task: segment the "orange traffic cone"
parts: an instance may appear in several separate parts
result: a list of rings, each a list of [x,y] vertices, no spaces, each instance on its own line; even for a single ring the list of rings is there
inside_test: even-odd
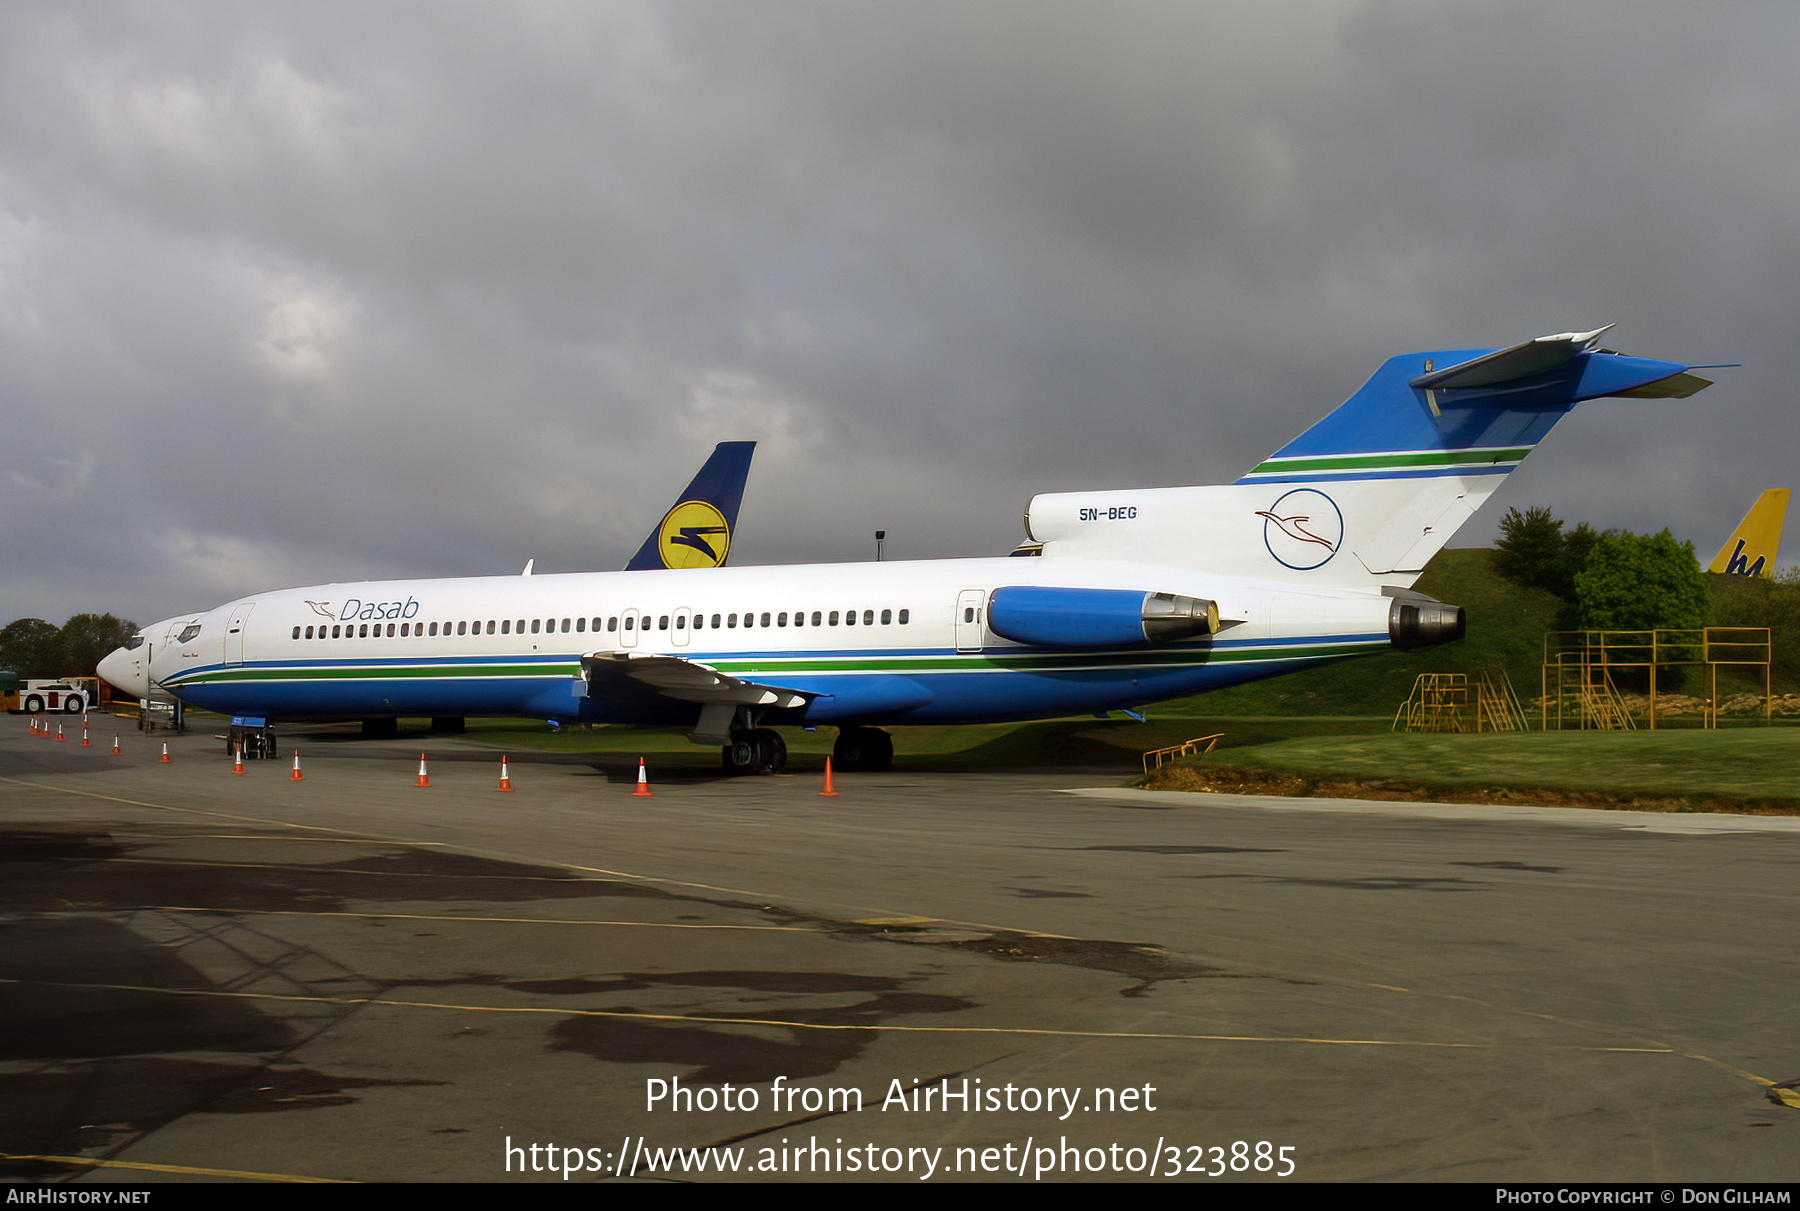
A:
[[[63,731],[62,724],[59,722],[56,729],[55,739],[59,742],[64,742],[65,738]]]
[[[512,792],[514,789],[509,779],[507,758],[503,755],[501,767],[501,772],[499,785],[497,789],[501,792]]]
[[[420,761],[419,770],[416,782],[414,784],[415,787],[429,787],[430,784],[427,771],[426,756],[422,753],[420,757]]]
[[[169,754],[167,741],[162,744],[162,753],[159,763],[170,763],[171,759]]]
[[[234,756],[234,763],[232,771],[233,775],[242,775],[245,773],[242,759],[242,752],[241,745],[235,749]]]
[[[305,780],[302,772],[300,755],[296,749],[294,756],[294,761],[290,777],[290,781],[296,781]]]
[[[82,737],[80,743],[80,747],[92,747],[91,741],[89,737],[89,726],[85,715],[82,724]]]
[[[820,793],[820,797],[838,797],[838,792],[834,789],[831,764],[831,760],[828,755],[825,760],[823,788]]]
[[[120,738],[116,733],[111,755],[122,755],[120,743]]]
[[[38,717],[32,716],[29,723],[28,734],[34,736],[38,734]]]
[[[644,758],[640,757],[640,765],[636,788],[633,793],[633,797],[648,797],[652,795],[647,779],[647,771]]]

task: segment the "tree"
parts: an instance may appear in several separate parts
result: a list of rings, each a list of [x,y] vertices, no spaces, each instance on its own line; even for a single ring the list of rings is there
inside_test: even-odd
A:
[[[1547,507],[1533,506],[1522,513],[1516,508],[1510,508],[1499,524],[1501,536],[1496,543],[1498,572],[1509,580],[1524,587],[1540,588],[1553,592],[1567,601],[1575,598],[1575,578],[1582,570],[1599,536],[1585,521],[1565,534],[1564,525]]]
[[[61,675],[58,629],[40,618],[20,618],[0,629],[0,667],[8,668],[22,678],[47,678]]]
[[[1800,567],[1787,567],[1778,570],[1772,579],[1757,576],[1727,575],[1709,576],[1715,599],[1714,625],[1726,627],[1769,628],[1772,647],[1772,671],[1776,686],[1791,690],[1800,684]],[[1749,670],[1732,670],[1740,678]]]
[[[1597,536],[1582,570],[1574,579],[1582,629],[1591,630],[1697,629],[1708,625],[1711,613],[1711,593],[1691,542],[1678,543],[1667,528],[1654,536],[1613,529]]]
[[[127,620],[122,620],[108,613],[99,615],[83,613],[71,616],[57,634],[61,666],[55,676],[95,676],[97,663],[113,650],[122,645],[138,631],[137,623]]]

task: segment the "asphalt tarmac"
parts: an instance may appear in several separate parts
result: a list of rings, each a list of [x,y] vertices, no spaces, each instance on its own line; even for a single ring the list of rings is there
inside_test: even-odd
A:
[[[1177,1181],[1794,1181],[1800,1174],[1800,1097],[1776,1086],[1799,1077],[1800,820],[1163,794],[1118,790],[1129,771],[843,774],[825,799],[816,773],[737,779],[651,770],[651,796],[633,795],[634,768],[511,753],[512,794],[498,792],[500,754],[459,739],[301,743],[305,779],[293,782],[289,752],[237,775],[211,735],[152,738],[96,722],[93,748],[28,735],[24,717],[0,718],[0,1148],[5,1179],[138,1183],[163,1180],[588,1181],[598,1180]],[[416,786],[420,746],[430,754],[429,787]]]

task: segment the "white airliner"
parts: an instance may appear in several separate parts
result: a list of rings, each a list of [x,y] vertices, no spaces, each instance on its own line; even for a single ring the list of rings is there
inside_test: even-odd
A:
[[[1427,352],[1392,358],[1346,403],[1231,485],[1040,494],[1027,507],[1028,557],[417,580],[324,585],[258,594],[165,625],[146,663],[122,648],[101,662],[101,675],[128,692],[146,694],[152,682],[196,707],[279,720],[517,715],[563,720],[689,726],[695,743],[721,745],[727,771],[778,770],[786,748],[771,724],[836,725],[836,761],[851,768],[886,768],[893,748],[881,726],[1035,718],[1127,708],[1361,654],[1447,642],[1464,634],[1464,611],[1410,590],[1426,562],[1576,403],[1601,396],[1686,397],[1711,384],[1684,364],[1630,357],[1598,348],[1600,331],[1552,335],[1502,349]]]

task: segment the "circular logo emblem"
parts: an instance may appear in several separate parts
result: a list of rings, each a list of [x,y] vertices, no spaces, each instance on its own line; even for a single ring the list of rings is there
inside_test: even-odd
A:
[[[686,501],[677,505],[665,516],[659,530],[658,549],[664,566],[671,569],[721,566],[726,560],[730,543],[730,530],[721,512],[710,503],[703,501]]]
[[[1273,557],[1286,567],[1297,570],[1309,570],[1322,566],[1334,556],[1343,541],[1344,524],[1341,512],[1331,498],[1314,489],[1297,489],[1284,494],[1267,510],[1257,512],[1264,520],[1265,544]]]

